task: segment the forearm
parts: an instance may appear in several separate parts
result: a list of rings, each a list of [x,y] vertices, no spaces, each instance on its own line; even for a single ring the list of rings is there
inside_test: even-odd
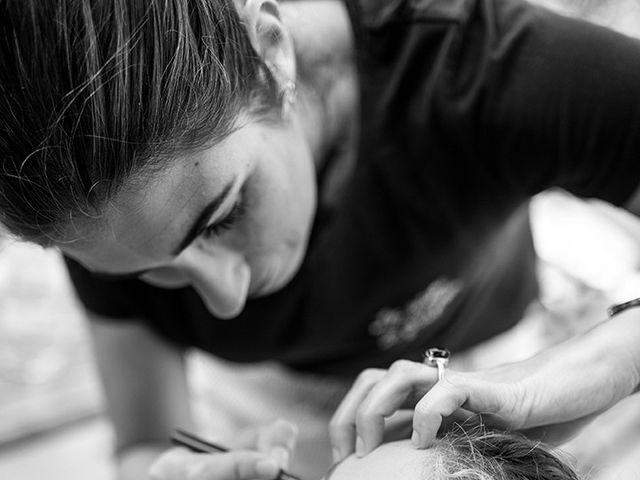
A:
[[[563,422],[602,412],[635,391],[640,383],[640,308],[632,308],[617,315],[611,319],[607,320],[585,333],[541,353],[527,362],[530,375],[522,375],[524,397],[523,401],[530,415],[526,422],[526,427],[530,427]]]
[[[465,372],[450,368],[440,380],[436,369],[418,362],[400,361],[394,363],[388,371],[371,369],[361,374],[332,419],[330,429],[334,446],[344,456],[353,451],[356,433],[367,451],[378,445],[383,437],[384,419],[397,410],[415,402],[412,439],[419,448],[426,448],[432,444],[444,418],[460,412],[460,408],[472,413],[482,414],[486,423],[521,430],[540,430],[548,442],[554,429],[554,442],[575,432],[579,426],[635,391],[640,380],[640,308],[633,308],[617,315],[585,333],[570,339],[526,360],[481,370]]]

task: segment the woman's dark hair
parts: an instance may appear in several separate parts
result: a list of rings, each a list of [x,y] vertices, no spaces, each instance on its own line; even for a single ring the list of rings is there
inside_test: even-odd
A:
[[[437,468],[440,473],[439,478],[452,480],[580,480],[573,469],[555,453],[540,442],[534,441],[516,433],[492,430],[482,426],[474,427],[455,425],[438,441],[437,448],[442,452],[439,456],[441,463]]]
[[[106,202],[125,181],[160,170],[170,156],[211,145],[231,132],[240,111],[271,117],[281,103],[276,81],[250,43],[249,36],[231,0],[0,0],[0,222],[14,235],[44,245],[61,238],[78,219],[99,217]]]

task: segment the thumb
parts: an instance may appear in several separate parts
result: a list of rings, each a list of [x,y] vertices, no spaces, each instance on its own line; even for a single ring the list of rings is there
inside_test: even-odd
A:
[[[260,429],[259,432],[257,446],[258,450],[265,453],[278,462],[281,468],[286,469],[288,466],[290,457],[295,447],[298,433],[298,429],[296,425],[283,419],[277,419],[270,424]]]
[[[149,478],[153,480],[163,480],[187,478],[194,480],[266,480],[275,479],[280,471],[279,465],[272,459],[257,452],[239,450],[231,452],[207,454],[193,453],[181,447],[177,447],[169,450],[158,458],[149,471]]]
[[[296,443],[298,428],[293,424],[283,419],[277,419],[269,423],[257,428],[248,429],[236,438],[232,446],[233,449],[239,449],[256,450],[273,459],[284,469],[288,466],[289,459]]]
[[[220,454],[207,455],[201,466],[202,477],[187,477],[205,480],[235,480],[274,479],[279,475],[281,468],[277,461],[258,452],[241,450]]]
[[[426,448],[433,442],[440,427],[447,417],[454,415],[458,417],[469,417],[475,414],[482,414],[482,422],[503,427],[508,426],[516,428],[520,426],[519,416],[519,410],[514,400],[515,396],[512,387],[508,384],[487,381],[474,374],[460,372],[448,371],[448,375],[436,384],[416,405],[413,424],[415,433],[414,440],[415,445],[420,448]]]

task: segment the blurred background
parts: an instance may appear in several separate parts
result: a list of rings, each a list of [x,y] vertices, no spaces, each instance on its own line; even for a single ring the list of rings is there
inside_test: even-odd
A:
[[[60,257],[57,252],[0,238],[0,480],[46,479],[51,480],[109,480],[114,478],[111,460],[112,433],[103,411],[103,401],[92,357],[83,313],[74,296]],[[602,321],[608,301],[593,285],[541,261],[539,270],[542,289],[542,300],[532,305],[525,320],[511,331],[468,354],[461,362],[479,366],[488,358],[511,358],[524,357]],[[565,454],[588,480],[640,480],[640,395],[634,395],[599,417],[563,448]],[[598,0],[533,0],[535,2],[573,15],[579,10],[590,12],[587,18],[635,36],[640,34],[640,2],[636,0],[609,2]],[[616,248],[616,232],[597,231],[605,237],[584,269],[597,272],[602,263]],[[557,197],[547,199],[546,210],[551,210],[566,223],[575,217],[572,207]],[[553,237],[553,221],[538,230],[542,239]],[[206,378],[194,374],[192,381],[195,390]],[[195,371],[204,359],[195,356],[190,362]],[[584,238],[593,239],[594,231],[583,231]]]
[[[110,430],[102,415],[102,398],[92,360],[82,311],[76,302],[62,261],[57,252],[5,239],[0,241],[0,479],[86,479],[101,480],[110,478]]]
[[[57,252],[9,240],[0,240],[0,479],[23,480],[45,478],[49,480],[108,480],[114,478],[111,463],[111,429],[103,413],[103,401],[93,362],[83,314],[74,296],[62,262]],[[542,253],[564,227],[580,232],[580,228],[590,230],[577,234],[591,241],[594,256],[580,266],[587,274],[578,279],[549,264],[542,254],[539,271],[542,290],[541,300],[532,305],[525,319],[512,330],[459,358],[460,365],[481,366],[489,359],[525,357],[602,321],[609,300],[585,278],[596,277],[596,282],[603,278],[603,268],[612,272],[626,259],[615,254],[621,251],[617,230],[607,230],[606,224],[591,225],[584,214],[592,207],[575,202],[565,195],[556,193],[535,200],[532,209],[532,220],[537,245]],[[563,452],[580,470],[587,480],[640,480],[640,400],[636,394],[599,417],[578,436],[563,447]],[[192,388],[205,388],[206,377],[192,375]],[[208,361],[196,355],[190,359],[190,369],[196,372],[199,362]],[[578,245],[566,245],[565,250],[575,250]],[[628,215],[640,228],[640,221]]]
[[[111,455],[112,432],[103,412],[103,401],[92,357],[83,313],[75,298],[58,252],[0,238],[0,480],[46,479],[51,480],[108,480],[113,478]],[[467,355],[460,361],[479,366],[487,358],[513,358],[526,356],[588,328],[603,319],[608,300],[592,285],[542,261],[539,266],[543,297],[531,307],[525,320],[511,331]],[[563,447],[565,453],[588,480],[640,480],[640,395],[634,395],[600,416],[577,437]],[[535,0],[534,2],[572,14],[587,4],[592,4],[590,19],[637,37],[640,23],[640,2],[636,0],[620,0],[612,10],[609,2],[585,0]],[[603,261],[598,252],[607,257],[616,247],[615,231],[598,246],[591,259],[595,272]],[[545,206],[566,222],[575,214],[562,198],[550,198]],[[196,356],[190,360],[194,371],[203,359]],[[540,228],[541,238],[552,236],[548,229]],[[194,374],[194,390],[204,380]],[[584,231],[584,238],[592,238],[594,231]]]
[[[112,433],[104,412],[102,395],[94,366],[83,312],[75,298],[58,252],[0,238],[0,479],[23,480],[32,479],[63,480],[112,480],[114,476],[111,460]],[[539,270],[542,292],[541,300],[532,305],[525,319],[511,331],[460,358],[460,363],[475,367],[485,365],[489,358],[521,358],[588,328],[605,318],[604,311],[609,301],[594,284],[566,273],[542,258]],[[599,417],[578,436],[562,447],[563,452],[587,480],[640,480],[640,395],[634,395]],[[596,0],[532,0],[537,3],[574,16],[579,10],[589,19],[634,36],[639,36],[640,0],[620,0],[612,2]],[[561,196],[552,195],[537,203],[540,212],[533,216],[533,226],[539,242],[555,242],[557,230],[573,222],[572,229],[586,228],[580,221],[581,212]],[[624,262],[624,258],[610,258],[618,246],[615,229],[606,232],[606,225],[599,225],[599,241],[590,258],[591,263],[579,266],[583,271],[601,280],[616,268],[616,261]],[[198,374],[199,365],[210,360],[194,355],[190,360],[192,389],[197,392],[208,377]],[[583,238],[593,241],[595,231],[582,231]]]

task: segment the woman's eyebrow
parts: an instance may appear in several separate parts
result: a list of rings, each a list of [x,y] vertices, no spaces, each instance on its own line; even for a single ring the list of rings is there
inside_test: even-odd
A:
[[[235,183],[235,177],[224,187],[218,195],[209,202],[197,217],[195,221],[193,222],[186,235],[175,249],[172,250],[172,255],[176,256],[186,248],[206,227],[213,214],[218,210],[230,193],[231,190]]]
[[[208,203],[194,221],[187,234],[176,248],[171,251],[172,255],[176,256],[190,244],[206,227],[212,215],[218,210],[230,193],[236,179],[232,179],[221,191],[221,192]],[[132,272],[120,273],[111,273],[92,271],[93,275],[99,278],[107,280],[123,280],[136,278],[153,269],[147,269]]]

